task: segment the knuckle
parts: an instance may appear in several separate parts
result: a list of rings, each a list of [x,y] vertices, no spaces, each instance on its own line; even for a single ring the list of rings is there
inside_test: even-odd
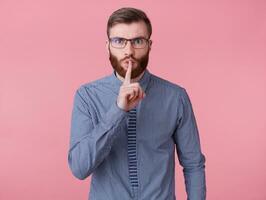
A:
[[[140,87],[140,83],[138,82],[136,82],[136,86],[139,87]]]

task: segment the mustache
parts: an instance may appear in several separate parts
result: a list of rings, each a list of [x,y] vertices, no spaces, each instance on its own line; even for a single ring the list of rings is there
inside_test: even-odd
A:
[[[131,56],[127,57],[126,57],[120,60],[123,61],[127,59],[130,59],[136,62],[137,61],[139,60]]]

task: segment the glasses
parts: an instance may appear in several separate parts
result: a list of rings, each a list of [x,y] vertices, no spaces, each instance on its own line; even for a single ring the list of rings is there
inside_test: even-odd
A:
[[[143,37],[139,37],[131,39],[128,39],[120,37],[112,37],[114,38],[109,38],[109,42],[110,42],[112,47],[119,49],[121,49],[125,48],[126,45],[129,40],[133,48],[138,49],[142,49],[146,47],[150,40]]]

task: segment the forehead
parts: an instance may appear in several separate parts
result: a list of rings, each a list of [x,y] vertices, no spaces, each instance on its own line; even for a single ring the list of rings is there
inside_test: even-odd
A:
[[[146,25],[143,21],[139,21],[141,22],[134,22],[129,24],[121,23],[115,25],[111,28],[110,29],[109,33],[110,37],[121,37],[131,39],[129,38],[141,37],[145,37],[147,38],[149,36],[148,31]]]

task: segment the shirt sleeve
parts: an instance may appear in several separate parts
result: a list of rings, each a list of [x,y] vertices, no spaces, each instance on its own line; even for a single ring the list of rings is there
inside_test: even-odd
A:
[[[179,163],[183,168],[187,197],[188,200],[206,200],[206,191],[205,168],[205,157],[201,151],[200,140],[197,126],[196,121],[191,103],[188,95],[185,89],[183,87],[179,98],[178,115],[178,124],[176,129],[174,135]]]
[[[71,126],[70,147],[68,153],[68,164],[74,176],[81,180],[82,180],[89,176],[97,167],[104,159],[109,153],[114,140],[117,136],[121,129],[121,124],[125,118],[129,113],[123,110],[118,107],[116,101],[112,105],[108,111],[102,115],[101,120],[95,125],[93,122],[90,110],[89,102],[85,100],[84,96],[85,92],[85,88],[81,86],[76,92],[74,98],[74,102],[72,112],[71,122]]]

